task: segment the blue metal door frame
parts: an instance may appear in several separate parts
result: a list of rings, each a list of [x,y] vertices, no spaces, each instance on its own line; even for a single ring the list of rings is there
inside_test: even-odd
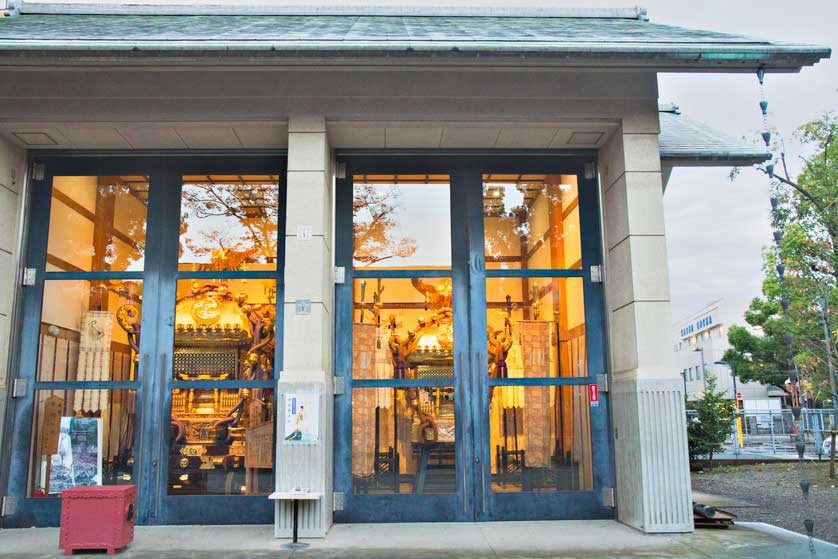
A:
[[[5,431],[11,443],[0,486],[17,501],[15,514],[3,519],[3,527],[58,526],[60,514],[60,498],[34,498],[28,495],[35,390],[92,388],[137,390],[137,404],[133,478],[138,487],[138,524],[178,524],[271,523],[274,509],[264,496],[167,496],[167,479],[171,388],[202,388],[201,382],[173,381],[170,373],[174,336],[174,307],[178,279],[201,278],[264,278],[277,280],[277,303],[275,371],[282,370],[282,302],[284,298],[284,254],[280,253],[276,271],[178,272],[181,176],[185,174],[280,174],[279,242],[285,234],[285,152],[226,151],[220,152],[138,152],[126,153],[80,152],[34,154],[31,163],[44,164],[45,174],[42,180],[30,180],[30,199],[25,220],[27,239],[24,252],[26,267],[36,268],[36,284],[22,289],[20,321],[12,327],[20,332],[17,356],[10,369],[27,382],[27,395],[10,401]],[[139,370],[134,381],[69,382],[40,382],[35,378],[44,280],[102,280],[106,279],[142,279],[143,299]],[[53,176],[94,176],[98,175],[140,175],[149,177],[149,197],[146,228],[144,272],[49,272],[45,270]],[[274,381],[224,381],[211,386],[226,388],[274,388]]]
[[[491,488],[488,393],[490,386],[511,385],[559,386],[596,384],[597,375],[607,372],[602,284],[591,282],[590,267],[601,264],[601,241],[595,152],[568,153],[494,152],[488,155],[470,151],[446,152],[374,152],[357,150],[338,153],[338,159],[347,164],[346,176],[336,184],[336,264],[346,269],[346,282],[335,289],[335,375],[344,377],[346,392],[335,397],[335,491],[344,492],[344,510],[335,513],[335,522],[361,522],[507,520],[592,518],[614,518],[613,509],[603,503],[601,489],[614,486],[613,456],[610,448],[608,394],[600,394],[600,405],[590,410],[594,491],[494,493]],[[451,275],[454,284],[455,392],[457,493],[448,495],[365,495],[352,493],[351,454],[351,411],[352,387],[429,385],[426,380],[352,380],[352,280],[367,277],[438,277]],[[572,277],[583,278],[587,337],[588,377],[533,379],[489,379],[485,373],[487,364],[485,300],[487,276]],[[369,271],[352,269],[352,176],[356,174],[449,174],[451,183],[452,270]],[[553,173],[578,175],[583,263],[581,270],[487,270],[485,266],[483,228],[482,173]]]

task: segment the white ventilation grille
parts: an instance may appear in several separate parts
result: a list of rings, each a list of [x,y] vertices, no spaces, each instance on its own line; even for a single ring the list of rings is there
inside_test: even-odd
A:
[[[680,380],[644,380],[614,383],[613,398],[618,518],[625,523],[647,532],[687,532],[693,530],[691,492],[683,394]]]

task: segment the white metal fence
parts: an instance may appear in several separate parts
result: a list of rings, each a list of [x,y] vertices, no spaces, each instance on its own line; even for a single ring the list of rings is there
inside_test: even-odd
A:
[[[732,426],[730,435],[725,443],[726,451],[733,454],[761,454],[782,457],[788,455],[797,457],[795,445],[799,437],[791,409],[784,410],[739,412],[742,428],[742,443],[741,448],[737,439],[735,421]],[[829,458],[824,453],[824,441],[830,439],[830,430],[838,430],[838,409],[801,409],[802,439],[806,444],[806,456],[810,458]],[[695,411],[687,410],[688,421],[698,416]]]

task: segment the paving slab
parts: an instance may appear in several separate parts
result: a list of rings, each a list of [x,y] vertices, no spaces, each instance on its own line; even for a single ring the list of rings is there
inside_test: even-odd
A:
[[[125,559],[269,559],[469,559],[476,558],[503,559],[610,559],[614,558],[673,559],[772,559],[811,559],[807,541],[803,536],[761,523],[741,523],[729,530],[700,530],[690,534],[647,535],[613,521],[546,521],[538,522],[371,524],[334,525],[327,538],[306,540],[310,547],[302,550],[288,550],[281,547],[288,541],[273,539],[273,526],[187,526],[137,527],[135,541],[116,556]],[[58,528],[0,530],[0,556],[4,559],[50,559],[64,556],[57,548]],[[838,558],[838,546],[815,541],[817,557]],[[77,557],[103,557],[103,553],[93,554],[76,554]]]

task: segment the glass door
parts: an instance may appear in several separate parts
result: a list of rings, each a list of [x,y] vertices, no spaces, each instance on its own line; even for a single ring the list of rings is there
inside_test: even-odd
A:
[[[453,200],[457,187],[455,174],[439,170],[439,162],[418,159],[395,170],[385,161],[350,166],[349,178],[338,183],[338,239],[350,239],[337,246],[338,262],[346,264],[346,283],[336,290],[337,325],[336,370],[344,372],[346,394],[337,397],[336,466],[336,490],[345,493],[344,510],[336,513],[338,521],[420,521],[465,519],[471,514],[463,504],[470,489],[466,477],[467,404],[463,373],[468,347],[467,306],[462,258],[465,232],[456,212],[463,208]]]
[[[419,521],[613,517],[612,509],[602,505],[601,488],[613,485],[605,397],[591,391],[598,374],[605,373],[601,285],[592,283],[587,270],[600,262],[596,180],[584,178],[583,161],[574,158],[515,156],[489,158],[454,156],[347,157],[348,179],[338,182],[338,265],[346,265],[347,282],[336,291],[336,375],[345,377],[346,392],[336,398],[336,491],[344,492],[344,510],[336,513],[336,521]]]
[[[34,271],[35,283],[24,287],[15,376],[26,383],[26,393],[9,402],[14,406],[14,428],[11,442],[7,492],[16,499],[16,514],[5,519],[5,526],[58,525],[61,493],[73,486],[137,484],[142,452],[140,423],[148,417],[143,408],[148,361],[140,358],[151,350],[148,341],[140,342],[141,328],[154,329],[148,323],[149,300],[156,296],[147,271],[149,261],[155,257],[149,233],[155,220],[147,205],[158,167],[145,161],[73,159],[56,157],[44,161],[44,178],[32,181],[25,265]]]
[[[192,159],[170,168],[165,180],[173,187],[165,191],[167,212],[165,217],[169,233],[162,241],[161,276],[157,340],[160,371],[156,415],[160,420],[156,439],[149,442],[154,454],[150,469],[149,522],[166,524],[271,523],[274,509],[267,497],[273,490],[273,472],[275,417],[275,384],[281,365],[281,315],[276,312],[283,299],[282,273],[285,261],[281,242],[284,225],[284,179],[276,158],[236,158],[222,159]]]
[[[477,519],[515,519],[611,518],[613,510],[603,505],[600,488],[612,485],[608,445],[606,396],[596,390],[597,374],[605,374],[601,284],[591,282],[589,269],[600,264],[596,181],[586,178],[579,162],[533,160],[533,164],[489,162],[482,173],[483,247],[485,274],[475,274],[473,290],[475,330],[485,334],[476,338],[481,384],[479,432],[484,468]]]
[[[32,183],[26,265],[35,270],[36,283],[23,289],[17,377],[28,382],[25,396],[14,400],[14,423],[8,490],[17,502],[15,515],[4,519],[7,526],[58,525],[61,491],[74,486],[129,484],[138,485],[137,523],[269,523],[274,511],[265,498],[273,486],[273,383],[281,362],[281,319],[275,306],[282,298],[282,258],[279,241],[284,207],[282,160],[277,156],[238,156],[232,157],[42,157],[46,176]]]

